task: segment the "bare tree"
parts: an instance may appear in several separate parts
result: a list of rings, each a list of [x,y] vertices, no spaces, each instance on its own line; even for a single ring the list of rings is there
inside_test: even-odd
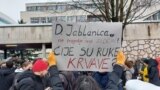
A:
[[[73,0],[71,1],[75,4],[70,4],[68,5],[73,6],[77,8],[85,11],[89,13],[95,17],[99,19],[99,21],[106,22],[123,22],[123,29],[124,29],[126,25],[134,21],[135,20],[139,19],[144,17],[143,14],[149,7],[155,4],[157,4],[158,0],[85,0],[87,1],[81,0]],[[87,9],[85,5],[87,5],[86,2],[91,2],[94,7],[95,7],[94,10]]]

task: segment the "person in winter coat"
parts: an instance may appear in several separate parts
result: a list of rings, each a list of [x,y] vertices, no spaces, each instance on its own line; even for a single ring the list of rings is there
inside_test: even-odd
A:
[[[36,60],[36,62],[34,63],[31,71],[27,71],[23,72],[17,81],[18,81],[18,85],[17,86],[18,90],[45,90],[46,87],[50,87],[54,90],[64,90],[62,83],[59,77],[59,72],[56,66],[57,63],[54,55],[52,51],[49,55],[47,63],[45,60],[41,59]],[[49,63],[49,66],[48,65]],[[49,71],[48,69],[49,68]]]
[[[6,62],[6,68],[1,68],[0,71],[0,90],[9,90],[9,89],[11,86],[13,82],[14,76],[15,67],[14,69],[13,66],[13,62],[9,60],[9,61]]]
[[[133,79],[135,79],[139,78],[140,74],[139,73],[141,69],[142,64],[141,61],[142,60],[136,60],[136,61],[134,65],[134,70]]]
[[[69,71],[63,71],[59,73],[60,78],[61,78],[64,89],[65,90],[73,90],[73,86],[75,82],[75,80],[76,80],[74,75],[73,72]]]
[[[142,74],[142,80],[146,82],[149,82],[148,73],[148,66],[149,60],[148,59],[144,59],[143,62],[143,67],[141,71],[140,72],[141,76]]]
[[[157,69],[158,67],[159,77],[160,79],[160,57],[157,57],[156,60],[158,64]]]
[[[28,71],[29,69],[29,72],[32,68],[32,63],[28,61],[26,61],[22,63],[21,68],[15,70],[14,74],[15,72],[15,74],[14,78],[13,83],[9,90],[15,90],[17,83],[17,81],[20,76],[24,71]]]
[[[37,59],[35,63],[34,63],[31,71],[26,71],[22,73],[19,77],[17,81],[18,82],[17,87],[18,90],[43,90],[45,89],[44,80],[45,75],[48,73],[48,66],[47,62],[46,62],[42,59]]]
[[[49,76],[48,81],[49,79],[48,84],[49,82],[49,87],[50,87],[54,90],[64,90],[64,88],[62,84],[62,82],[59,76],[59,72],[57,67],[56,64],[57,66],[57,61],[55,56],[53,52],[50,52],[48,58],[49,67],[50,67],[48,71],[49,71]]]
[[[158,65],[156,60],[152,59],[150,59],[149,62],[148,68],[148,72],[149,82],[155,85],[156,85],[160,86],[160,83],[158,70],[157,65]]]
[[[99,85],[101,89],[101,90],[105,90],[106,86],[108,82],[109,77],[108,76],[108,72],[95,72],[93,75],[93,77]]]
[[[133,78],[134,70],[133,66],[133,62],[131,61],[126,61],[125,64],[125,68],[122,75],[121,80],[122,78],[122,85],[125,86],[126,81],[127,81]]]
[[[123,90],[122,84],[122,80],[121,79],[124,69],[125,61],[126,59],[124,53],[121,51],[119,51],[117,55],[116,62],[116,63],[113,67],[113,71],[112,72],[108,74],[109,79],[106,87],[105,90]]]
[[[134,73],[133,62],[132,61],[128,61],[124,64],[127,66],[126,69],[125,74],[126,72],[125,76],[127,77],[125,77],[127,81],[128,80],[132,79]]]

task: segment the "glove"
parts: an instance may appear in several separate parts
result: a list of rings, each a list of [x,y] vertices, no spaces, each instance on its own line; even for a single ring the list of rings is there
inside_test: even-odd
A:
[[[125,60],[126,60],[124,53],[120,50],[120,52],[119,50],[116,58],[116,64],[123,65],[125,64]]]
[[[53,52],[50,52],[48,56],[48,60],[49,66],[52,66],[57,64],[56,58]]]

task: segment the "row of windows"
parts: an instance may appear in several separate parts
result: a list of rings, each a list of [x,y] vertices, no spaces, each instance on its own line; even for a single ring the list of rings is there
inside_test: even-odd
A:
[[[68,10],[79,9],[75,7],[78,5],[75,6],[65,5],[64,5],[54,5],[50,6],[27,6],[26,10],[27,8],[27,11],[53,11],[51,10],[56,11],[61,11],[59,12]],[[79,5],[77,6],[82,7],[86,9],[91,9],[95,8],[95,5],[93,4],[82,4],[84,5]]]
[[[99,19],[93,16],[87,16],[81,15],[83,16],[66,16],[52,17],[34,17],[30,18],[31,23],[52,23],[52,21],[57,21],[72,22],[94,22],[99,21]],[[99,16],[99,18],[101,18],[103,20],[102,16]]]
[[[33,23],[52,23],[52,21],[63,21],[67,22],[65,21],[70,22],[85,22],[86,20],[86,16],[82,15],[83,16],[66,16],[52,17],[34,17],[30,18],[30,22]]]
[[[158,21],[159,20],[160,22],[160,10],[159,12],[151,16],[146,19],[145,20],[145,21],[149,20],[153,20]]]

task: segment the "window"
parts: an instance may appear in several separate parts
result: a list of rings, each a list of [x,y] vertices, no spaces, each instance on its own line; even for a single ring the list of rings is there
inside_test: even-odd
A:
[[[158,13],[158,20],[160,20],[160,10]]]
[[[157,14],[154,14],[153,16],[153,20],[157,20],[158,19]]]
[[[46,8],[48,7],[44,6],[37,6],[37,11],[46,11]]]
[[[147,20],[152,20],[152,17],[151,16],[146,19],[145,18],[145,22]]]
[[[86,8],[88,9],[92,9],[96,8],[94,4],[86,4]]]
[[[66,17],[64,16],[59,16],[58,18],[57,16],[57,21],[66,21]]]
[[[67,10],[73,10],[77,8],[73,6],[69,6],[68,5]]]
[[[37,9],[37,7],[35,6],[29,6],[31,7],[27,7],[27,11],[36,11]]]
[[[87,21],[92,22],[100,21],[99,18],[101,18],[103,21],[103,17],[101,15],[97,16],[100,17],[98,18],[94,16],[89,16],[87,17]]]
[[[76,22],[76,16],[68,16],[67,19],[68,22]]]
[[[47,23],[52,23],[52,17],[47,17]]]
[[[52,10],[55,11],[56,10],[56,6],[48,6],[48,10]]]
[[[40,19],[39,21],[39,17],[33,17],[31,18],[30,19],[31,23],[39,23]]]
[[[31,7],[27,7],[27,11],[32,11]]]
[[[57,11],[60,11],[61,12],[66,10],[66,6],[64,5],[57,5]]]
[[[41,17],[41,23],[46,23],[46,17]]]
[[[86,16],[82,15],[84,16],[77,16],[77,22],[85,22],[86,20]]]

